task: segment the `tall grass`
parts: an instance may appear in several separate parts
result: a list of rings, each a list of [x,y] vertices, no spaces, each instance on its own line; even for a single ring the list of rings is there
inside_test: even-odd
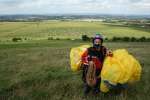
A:
[[[36,43],[28,43],[24,44],[16,43],[11,44],[12,46],[8,47],[9,44],[1,44],[0,47],[0,100],[101,100],[99,99],[106,100],[124,100],[125,98],[121,95],[117,95],[112,92],[107,94],[101,93],[95,96],[91,92],[86,98],[83,94],[83,84],[81,80],[81,72],[73,73],[70,69],[70,65],[69,56],[70,48],[79,45],[83,44],[85,43],[62,41],[43,41],[39,41],[39,46],[36,45]],[[150,96],[150,78],[149,80],[150,72],[149,64],[150,65],[149,59],[150,57],[150,52],[149,42],[143,43],[145,42],[132,43],[128,42],[128,43],[121,42],[123,43],[105,43],[105,45],[113,50],[119,48],[125,48],[138,59],[141,63],[143,67],[142,77],[141,81],[127,89],[127,95],[126,100],[149,100]]]

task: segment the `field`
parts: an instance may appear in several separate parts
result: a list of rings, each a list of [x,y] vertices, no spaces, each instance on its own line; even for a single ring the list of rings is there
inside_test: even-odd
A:
[[[0,22],[0,37],[1,41],[8,41],[12,39],[13,38],[19,37],[23,39],[32,40],[46,39],[49,37],[58,38],[73,39],[77,39],[81,38],[82,35],[85,34],[91,37],[92,36],[96,33],[98,32],[102,33],[105,37],[110,38],[115,37],[113,36],[124,37],[126,36],[131,37],[140,37],[144,36],[146,37],[150,37],[150,28],[134,27],[128,27],[122,24],[114,24],[112,23],[110,24],[102,22],[93,22],[75,21],[45,21],[41,22]]]
[[[23,43],[22,42],[14,43],[10,43],[0,44],[0,100],[125,100],[121,95],[116,95],[111,93],[107,94],[100,93],[99,95],[95,96],[91,94],[85,98],[83,94],[83,84],[81,80],[81,72],[73,73],[70,69],[69,53],[71,48],[79,45],[86,44],[90,44],[79,41],[59,40],[60,41],[52,40],[41,40],[39,41],[35,41]],[[139,60],[143,68],[141,80],[136,84],[127,89],[127,96],[126,100],[144,100],[149,100],[150,96],[150,66],[149,58],[150,58],[150,42],[129,42],[125,43],[125,42],[120,43],[114,42],[108,42],[104,44],[104,45],[113,50],[120,48],[125,48]]]
[[[96,96],[89,94],[86,98],[83,94],[83,84],[81,78],[81,72],[75,73],[71,71],[70,66],[69,54],[72,47],[78,46],[84,44],[90,44],[90,42],[84,42],[80,40],[82,35],[85,34],[89,36],[93,36],[97,32],[103,33],[104,37],[111,38],[115,36],[120,37],[128,36],[129,37],[146,37],[150,38],[150,28],[134,27],[128,27],[122,24],[116,24],[112,23],[110,24],[102,22],[95,22],[73,21],[42,21],[40,22],[0,22],[0,100],[149,100],[150,96],[150,61],[149,63],[150,55],[150,42],[105,42],[104,45],[113,50],[121,48],[125,48],[139,60],[143,68],[141,80],[137,84],[130,86],[127,90],[127,94],[126,98],[118,94],[118,95],[111,93],[106,94],[102,93]],[[24,40],[17,42],[12,42],[12,38],[21,38]],[[52,37],[57,40],[48,40],[49,37]],[[59,40],[55,38],[61,38]]]

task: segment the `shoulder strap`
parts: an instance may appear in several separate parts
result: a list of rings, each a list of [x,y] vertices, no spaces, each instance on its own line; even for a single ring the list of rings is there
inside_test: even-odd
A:
[[[106,55],[106,49],[103,45],[102,47],[101,51],[102,49],[102,54],[105,55]]]

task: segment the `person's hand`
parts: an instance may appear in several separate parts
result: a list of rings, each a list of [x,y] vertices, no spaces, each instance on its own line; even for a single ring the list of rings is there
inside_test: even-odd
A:
[[[80,61],[80,66],[78,70],[83,70],[84,68],[84,63],[83,65],[82,61]]]
[[[113,57],[111,56],[113,56],[113,52],[111,50],[107,50],[106,55],[107,56]]]
[[[92,61],[92,56],[89,55],[87,59],[89,60],[87,61]]]

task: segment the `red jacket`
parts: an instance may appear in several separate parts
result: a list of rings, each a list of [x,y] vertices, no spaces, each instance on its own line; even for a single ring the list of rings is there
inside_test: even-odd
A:
[[[88,48],[82,55],[82,63],[86,65],[88,65],[88,61],[93,61],[95,63],[96,67],[96,69],[102,69],[104,59],[106,55],[106,49],[103,45],[101,49],[102,50],[96,50],[96,48],[92,47]]]

